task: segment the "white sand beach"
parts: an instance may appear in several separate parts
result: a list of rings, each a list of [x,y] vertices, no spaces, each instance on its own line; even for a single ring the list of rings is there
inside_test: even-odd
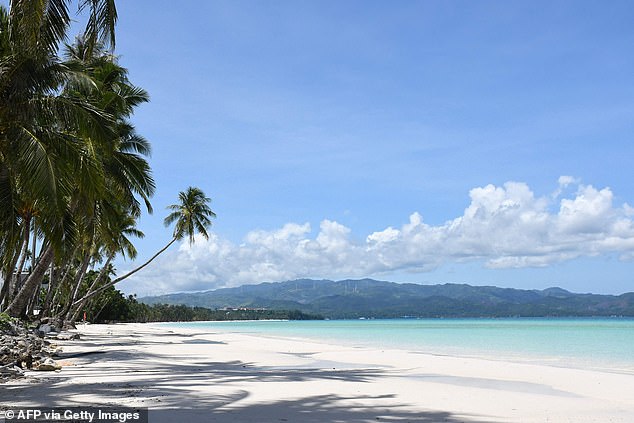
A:
[[[634,422],[634,375],[491,360],[432,355],[398,350],[374,350],[241,334],[213,333],[148,324],[79,325],[82,340],[60,342],[66,357],[59,360],[64,367],[60,372],[29,372],[29,378],[0,385],[0,406],[74,406],[117,405],[150,407],[150,422],[390,422]]]

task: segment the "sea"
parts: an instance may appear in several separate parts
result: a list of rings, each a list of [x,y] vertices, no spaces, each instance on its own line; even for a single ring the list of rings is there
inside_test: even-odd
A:
[[[531,363],[634,374],[634,318],[481,318],[477,319],[385,319],[289,321],[174,322],[161,324],[170,327],[193,328],[214,333],[238,333],[269,337],[288,338],[355,347],[377,349],[400,349],[419,353]]]

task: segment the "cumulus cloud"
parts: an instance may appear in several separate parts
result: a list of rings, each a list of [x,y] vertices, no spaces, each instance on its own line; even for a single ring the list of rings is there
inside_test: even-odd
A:
[[[609,188],[597,189],[589,185],[582,185],[573,178],[563,175],[554,194],[537,198],[526,183],[508,182],[501,186],[489,185],[472,189],[469,193],[470,201],[463,214],[440,225],[428,225],[418,212],[411,213],[407,222],[398,227],[391,226],[362,237],[352,237],[350,228],[331,220],[322,220],[315,236],[310,223],[289,223],[274,231],[255,230],[247,234],[242,244],[235,244],[214,234],[207,240],[198,237],[193,245],[182,243],[178,250],[168,253],[132,281],[137,292],[152,293],[207,289],[268,281],[278,281],[304,277],[334,278],[375,276],[397,271],[426,272],[451,262],[481,261],[489,268],[541,267],[580,257],[616,253],[626,260],[634,258],[634,209],[626,204],[615,206],[613,193]],[[571,191],[568,196],[563,196],[564,191]]]

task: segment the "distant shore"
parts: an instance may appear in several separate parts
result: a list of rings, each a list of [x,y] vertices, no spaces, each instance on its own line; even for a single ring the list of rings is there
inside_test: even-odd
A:
[[[60,372],[29,372],[29,379],[5,383],[0,390],[0,406],[64,406],[111,405],[150,407],[150,423],[184,420],[188,422],[373,422],[388,421],[435,422],[629,422],[634,421],[634,404],[631,400],[634,384],[634,375],[480,359],[422,354],[401,350],[377,350],[250,335],[168,327],[155,324],[117,324],[113,325],[78,325],[81,341],[60,341],[65,356],[57,360],[63,367]]]

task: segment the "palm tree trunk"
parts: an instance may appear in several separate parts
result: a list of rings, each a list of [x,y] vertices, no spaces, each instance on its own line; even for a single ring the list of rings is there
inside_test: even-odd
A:
[[[36,251],[37,235],[35,223],[35,219],[32,219],[33,238],[32,243],[31,267],[32,271],[35,267],[36,263]]]
[[[63,274],[57,285],[56,292],[54,292],[52,301],[55,305],[60,290],[66,283],[70,275],[73,268],[72,264],[73,258],[77,255],[80,248],[78,245],[74,250],[72,254],[68,255],[69,259],[63,263],[59,269],[63,271]]]
[[[7,299],[7,304],[10,300],[10,289],[14,277],[15,267],[20,257],[19,253],[14,255],[9,264],[7,268],[7,272],[4,278],[4,282],[0,291],[0,311],[2,308],[3,302]]]
[[[5,282],[0,290],[0,311],[4,310],[3,309],[3,304],[4,300],[7,295],[8,289],[8,282],[5,281]]]
[[[18,317],[23,316],[26,310],[27,303],[33,294],[33,291],[39,286],[46,271],[54,257],[54,252],[52,244],[49,244],[43,252],[35,268],[27,279],[18,293],[9,305],[6,311],[8,314],[14,317]]]
[[[62,272],[62,276],[57,281],[54,286],[54,290],[51,294],[52,297],[47,308],[50,313],[50,318],[55,313],[59,307],[61,300],[60,296],[61,296],[63,288],[67,283],[68,278],[69,278],[74,267],[72,265],[73,259],[78,253],[80,249],[80,246],[76,246],[72,253],[66,256],[70,258],[61,264],[58,271]]]
[[[33,291],[31,298],[27,304],[26,313],[27,317],[30,319],[35,317],[35,309],[39,307],[40,313],[42,312],[40,301],[41,303],[41,291],[43,283],[43,277]],[[51,265],[53,264],[53,260],[51,260],[51,264],[47,266],[44,271],[44,274],[49,273],[49,284],[50,282],[50,277]],[[44,250],[46,243],[43,243],[40,252],[40,255]],[[41,257],[37,257],[37,261],[34,263],[38,263]],[[33,248],[35,249],[35,244],[33,244]],[[38,315],[40,319],[43,316]],[[32,229],[35,229],[34,225]],[[35,243],[35,237],[34,240]]]
[[[87,250],[86,252],[80,268],[75,277],[74,286],[71,297],[69,300],[68,304],[62,313],[60,313],[60,318],[67,319],[69,315],[72,308],[74,302],[77,298],[84,277],[87,270],[90,259],[90,250]]]
[[[93,291],[98,285],[106,274],[108,269],[111,262],[114,257],[114,254],[111,254],[101,269],[100,272],[91,285],[87,291],[89,293]],[[80,313],[82,309],[87,303],[91,299],[86,299],[79,303],[74,311],[70,320],[70,324],[74,324]]]
[[[74,306],[99,294],[104,291],[113,286],[117,283],[127,278],[145,267],[149,264],[158,256],[170,247],[178,238],[173,238],[170,242],[147,261],[140,266],[136,268],[124,275],[93,291],[88,293],[82,298],[76,301],[72,305]]]
[[[92,317],[92,320],[93,322],[97,320],[98,317],[109,303],[110,303],[111,300],[107,300],[101,307],[99,311]]]
[[[42,307],[41,317],[48,317],[50,311],[52,300],[58,285],[59,279],[57,273],[59,273],[52,262],[50,270],[49,287],[44,303]]]
[[[80,289],[83,279],[88,267],[90,260],[90,251],[87,251],[81,264],[81,266],[75,277],[74,286],[71,298],[69,302],[72,304],[76,299]]]
[[[1,310],[2,312],[5,299],[7,299],[7,303],[8,302],[9,282],[9,280],[6,280],[0,290],[0,312]]]
[[[27,304],[26,313],[26,315],[30,317],[34,316],[34,311],[37,306],[38,306],[40,299],[42,283],[40,281],[40,283],[35,289],[31,298]]]
[[[19,288],[22,271],[26,260],[26,252],[28,248],[29,239],[30,231],[30,218],[25,218],[25,223],[22,247],[20,254],[20,261],[18,265],[17,269],[15,273],[11,272],[11,281],[9,289],[9,301],[11,301],[13,297],[16,293]]]

